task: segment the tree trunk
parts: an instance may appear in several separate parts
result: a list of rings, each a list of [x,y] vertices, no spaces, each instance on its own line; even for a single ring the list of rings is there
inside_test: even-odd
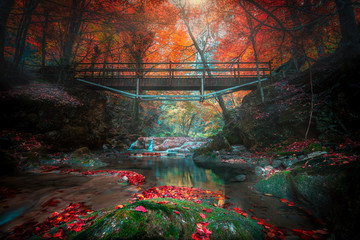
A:
[[[19,23],[16,37],[15,42],[15,52],[13,62],[13,70],[17,70],[22,60],[24,51],[26,44],[27,33],[30,25],[33,12],[36,8],[39,2],[39,0],[26,0],[24,6],[23,10],[23,14]]]
[[[60,60],[61,62],[61,68],[59,77],[59,81],[66,82],[69,80],[69,74],[73,51],[74,45],[81,27],[83,11],[85,6],[85,0],[82,0],[79,5],[78,0],[72,0],[71,13],[68,24],[63,46]]]
[[[186,18],[183,9],[182,14],[183,16],[181,17],[184,22],[187,29],[188,34],[189,34],[192,41],[196,49],[200,56],[201,60],[208,75],[211,79],[212,75],[209,66],[208,67],[207,62],[204,53],[198,44],[196,40],[196,39],[192,33],[190,26]],[[220,107],[222,110],[225,123],[226,124],[230,122],[230,116],[225,103],[221,95],[216,98],[219,103]]]
[[[258,59],[258,57],[256,49],[255,34],[255,30],[253,26],[252,22],[249,16],[247,15],[248,24],[250,29],[250,37],[249,35],[252,44],[256,66],[258,82],[258,89],[260,90],[261,100],[263,104],[264,102],[264,94],[261,82],[260,75]]]
[[[324,47],[324,43],[321,34],[321,32],[316,31],[315,26],[316,28],[316,24],[311,24],[306,27],[306,32],[308,36],[309,36],[316,46],[318,57],[319,59],[325,57],[326,55]],[[305,10],[310,12],[312,11],[311,6],[312,8],[311,0],[305,0],[303,4]]]
[[[4,53],[5,49],[5,42],[7,29],[6,26],[9,15],[14,3],[14,0],[1,0],[0,3],[0,71],[4,70],[6,66]]]
[[[47,32],[48,28],[49,14],[47,9],[44,9],[44,13],[45,17],[43,28],[42,36],[41,47],[41,64],[42,68],[44,68],[46,64],[46,48],[47,46],[46,42]]]
[[[360,55],[360,35],[359,30],[356,23],[353,6],[351,0],[335,0],[336,6],[338,10],[338,14],[340,26],[342,37],[339,48],[340,52],[342,52],[343,57],[347,58],[351,58]]]
[[[303,48],[302,39],[301,34],[300,36],[298,32],[295,32],[291,37],[291,44],[290,48],[295,72],[297,73],[301,70],[300,69],[305,63],[306,56],[305,56]],[[290,16],[291,21],[295,27],[301,25],[301,21],[300,21],[296,11],[292,8],[289,8]],[[293,0],[289,1],[293,6],[298,7],[297,5],[297,1]]]
[[[188,136],[189,136],[189,133],[195,119],[195,115],[196,116],[194,113],[192,116],[191,114],[191,117],[186,127],[186,130],[185,135]]]

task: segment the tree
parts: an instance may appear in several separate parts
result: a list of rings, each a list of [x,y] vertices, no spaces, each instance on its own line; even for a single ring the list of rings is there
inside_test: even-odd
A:
[[[24,51],[26,43],[28,30],[31,23],[32,15],[39,3],[39,0],[25,0],[23,8],[23,11],[22,16],[18,25],[18,27],[15,42],[15,51],[12,66],[14,70],[17,70],[21,61],[22,61]]]
[[[338,16],[340,25],[341,35],[342,36],[339,49],[343,52],[341,57],[350,58],[360,55],[360,34],[359,29],[357,25],[354,13],[353,4],[351,0],[334,0],[338,11]]]
[[[69,77],[70,66],[73,55],[73,50],[75,42],[78,38],[79,33],[81,26],[83,22],[83,14],[85,9],[87,9],[88,4],[87,0],[71,0],[70,6],[68,6],[70,10],[69,15],[63,18],[65,30],[61,48],[60,63],[61,69],[60,67],[59,81],[66,82]]]
[[[42,68],[44,68],[46,64],[46,54],[47,40],[47,36],[49,21],[49,13],[50,9],[45,7],[43,7],[43,11],[44,21],[42,28],[42,32],[41,47],[41,64]]]
[[[179,10],[179,15],[186,27],[188,33],[192,41],[195,48],[199,55],[203,65],[207,73],[210,78],[212,77],[212,74],[208,65],[207,62],[203,49],[201,49],[191,29],[189,22],[189,15],[188,17],[189,11],[190,10],[186,9],[186,5],[187,1],[183,1],[185,2],[183,4],[181,0],[175,3]],[[223,96],[218,96],[217,99],[222,110],[225,123],[229,123],[230,121],[230,116],[225,103],[222,97]]]
[[[264,94],[262,86],[260,79],[259,63],[257,51],[256,46],[255,36],[256,34],[256,30],[253,25],[252,19],[247,15],[246,16],[248,22],[248,26],[250,31],[250,35],[249,36],[253,50],[255,62],[256,62],[256,66],[258,82],[258,88],[260,89],[261,99],[262,103],[264,103]]]
[[[2,0],[0,3],[0,72],[4,70],[6,66],[5,61],[4,50],[5,52],[5,41],[6,37],[7,29],[6,27],[8,18],[11,10],[14,4],[14,0]]]

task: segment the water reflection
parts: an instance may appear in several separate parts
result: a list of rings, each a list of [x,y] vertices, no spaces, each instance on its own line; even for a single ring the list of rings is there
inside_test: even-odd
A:
[[[154,175],[159,186],[162,185],[176,186],[191,187],[201,188],[216,191],[224,192],[225,185],[223,180],[210,170],[197,167],[190,157],[181,156],[179,157],[159,157],[155,158],[143,157],[130,157],[119,160],[119,169],[134,169],[138,168],[150,170]]]

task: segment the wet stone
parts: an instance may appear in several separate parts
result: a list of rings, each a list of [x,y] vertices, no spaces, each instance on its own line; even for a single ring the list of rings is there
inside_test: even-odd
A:
[[[242,182],[246,180],[246,175],[245,174],[241,174],[236,176],[233,178],[233,181],[238,182]]]
[[[282,161],[278,160],[274,160],[272,163],[272,167],[274,168],[278,168],[282,165]]]
[[[262,175],[262,171],[263,172],[261,167],[260,166],[256,166],[258,167],[255,167],[255,174],[259,176],[260,175]]]

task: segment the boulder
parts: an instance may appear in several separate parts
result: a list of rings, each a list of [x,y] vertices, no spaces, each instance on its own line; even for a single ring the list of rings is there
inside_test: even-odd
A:
[[[273,174],[270,178],[261,181],[254,186],[255,189],[264,193],[268,193],[280,198],[284,198],[297,203],[314,214],[318,218],[325,220],[333,230],[333,235],[332,239],[357,239],[353,236],[359,236],[358,231],[357,219],[360,213],[360,208],[358,204],[360,201],[360,187],[358,183],[360,182],[360,164],[358,161],[345,164],[328,165],[324,163],[324,159],[315,159],[309,161],[306,168],[305,164],[307,161],[296,163],[292,171],[284,171]]]
[[[82,147],[77,149],[73,152],[72,156],[73,155],[75,157],[81,157],[85,155],[89,155],[90,154],[90,150],[86,147]]]
[[[207,230],[211,231],[210,236],[211,239],[247,239],[252,240],[264,238],[262,227],[250,218],[246,218],[234,212],[204,204],[199,204],[187,201],[182,201],[174,199],[156,199],[154,200],[146,200],[140,201],[127,205],[120,209],[115,210],[98,219],[95,223],[84,230],[78,233],[71,232],[69,238],[78,240],[85,239],[159,239],[192,239],[192,235],[197,233],[197,224],[204,222],[208,222]],[[205,214],[207,218],[204,220],[200,215],[202,208],[211,209],[211,212]]]

